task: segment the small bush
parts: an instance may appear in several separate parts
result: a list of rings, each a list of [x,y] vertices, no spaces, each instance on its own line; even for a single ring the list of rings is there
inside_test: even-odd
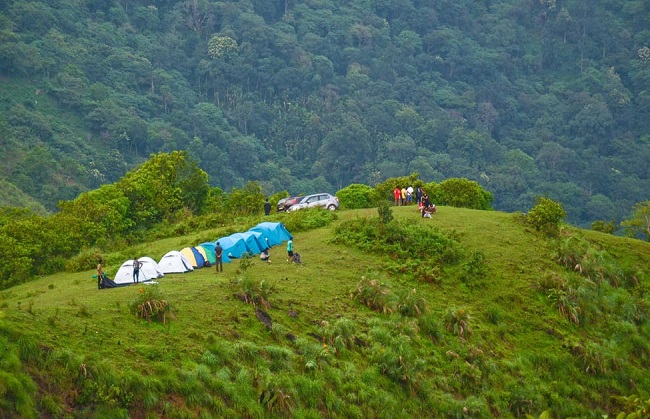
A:
[[[490,209],[493,201],[493,195],[489,192],[483,189],[477,182],[462,178],[451,178],[440,183],[440,204],[457,207],[486,210]]]
[[[87,249],[82,251],[76,256],[68,260],[65,266],[65,270],[69,272],[78,272],[95,269],[98,263],[101,263],[102,259],[101,252],[97,249]]]
[[[475,285],[481,282],[485,278],[487,277],[488,269],[483,252],[479,251],[475,251],[467,262],[462,265],[462,269],[463,273],[460,280],[469,285]]]
[[[387,202],[382,202],[378,208],[378,214],[380,225],[384,227],[388,225],[394,218],[391,207]]]
[[[527,218],[527,222],[536,230],[550,236],[558,236],[560,226],[567,215],[561,204],[548,198],[539,197],[536,204],[529,212]]]
[[[410,289],[400,295],[397,307],[400,313],[405,316],[413,317],[417,317],[421,316],[426,312],[426,308],[425,299],[417,295],[416,289]]]
[[[376,280],[369,280],[364,276],[358,284],[351,294],[351,298],[367,306],[373,310],[384,313],[391,313],[395,311],[395,309],[392,296],[389,289],[385,285],[381,284]]]
[[[261,306],[266,308],[270,308],[269,295],[273,292],[274,287],[264,280],[258,282],[247,275],[244,275],[243,277],[233,282],[233,284],[237,289],[235,296],[248,304],[255,306]]]
[[[602,233],[612,234],[619,229],[618,228],[618,227],[614,221],[610,221],[599,220],[595,221],[591,224],[591,229],[595,231],[604,232]]]
[[[173,318],[170,305],[163,297],[156,285],[150,285],[139,289],[139,294],[130,304],[130,311],[139,318],[145,319],[149,322],[159,322],[166,324],[168,318]]]
[[[340,204],[342,209],[348,209],[371,208],[373,204],[371,196],[373,189],[369,186],[361,184],[352,184],[336,192],[336,195],[339,199]]]
[[[308,209],[303,209],[287,213],[283,220],[283,223],[290,232],[297,232],[306,231],[327,226],[338,217],[334,211],[330,211],[322,208],[310,208]]]
[[[458,336],[463,337],[473,334],[470,324],[470,316],[469,312],[465,309],[461,308],[449,308],[446,314],[446,327],[448,331]]]

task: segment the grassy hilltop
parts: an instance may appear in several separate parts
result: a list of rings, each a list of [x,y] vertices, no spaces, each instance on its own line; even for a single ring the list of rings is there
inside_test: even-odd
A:
[[[97,290],[93,272],[55,274],[0,292],[0,417],[511,417],[548,414],[552,417],[599,417],[642,409],[649,396],[650,316],[648,274],[650,243],[566,227],[555,241],[528,229],[520,214],[441,207],[432,219],[423,219],[413,206],[391,208],[395,220],[382,227],[376,209],[341,211],[329,226],[295,233],[294,247],[302,256],[303,264],[287,264],[283,245],[271,249],[272,263],[225,264],[223,274],[206,267],[187,274],[167,275],[156,285]],[[137,254],[159,259],[167,251],[195,244],[217,232],[211,231],[148,243],[107,257],[106,272],[112,277],[121,262]],[[166,323],[143,321],[131,312],[131,302],[143,300],[143,295],[170,303]],[[387,244],[378,239],[361,247],[340,226],[350,231],[371,225],[405,234],[403,239]],[[431,239],[431,260],[416,249]],[[444,242],[447,250],[435,249]]]

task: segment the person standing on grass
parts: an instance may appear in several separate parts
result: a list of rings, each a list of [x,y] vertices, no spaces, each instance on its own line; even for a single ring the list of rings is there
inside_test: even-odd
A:
[[[134,258],[133,263],[133,282],[138,284],[139,280],[139,275],[142,264],[137,258]]]
[[[264,210],[265,216],[268,216],[270,213],[271,209],[271,205],[269,202],[268,197],[265,201],[264,206]]]
[[[291,239],[289,239],[287,243],[287,249],[288,257],[287,262],[291,261],[293,258],[293,243]]]
[[[400,201],[401,197],[401,191],[398,186],[393,191],[394,200],[394,204],[395,206],[399,206]]]
[[[219,242],[217,242],[215,247],[216,261],[215,265],[216,267],[216,272],[223,272],[223,263],[222,261],[223,249]]]

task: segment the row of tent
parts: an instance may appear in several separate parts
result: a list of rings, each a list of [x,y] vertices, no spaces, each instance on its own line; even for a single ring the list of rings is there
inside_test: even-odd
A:
[[[216,263],[216,254],[215,250],[218,242],[223,249],[222,262],[228,263],[245,255],[256,255],[269,248],[291,239],[292,236],[283,224],[278,222],[263,222],[242,233],[234,233],[229,236],[221,237],[212,242],[205,242],[193,247],[187,247],[179,251],[173,250],[168,252],[157,262],[149,257],[145,256],[138,259],[141,263],[139,278],[140,283],[162,278],[165,274],[178,273],[184,273]],[[128,260],[122,264],[112,281],[106,277],[98,280],[99,288],[109,288],[133,284],[133,260]]]

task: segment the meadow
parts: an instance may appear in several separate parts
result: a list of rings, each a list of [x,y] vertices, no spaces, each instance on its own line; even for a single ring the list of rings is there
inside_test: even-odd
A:
[[[155,284],[98,290],[92,271],[60,273],[0,291],[0,417],[175,417],[293,417],[298,418],[345,417],[598,417],[643,411],[650,403],[650,376],[647,365],[650,354],[650,315],[648,275],[650,243],[564,226],[558,237],[548,238],[526,225],[525,215],[440,206],[432,219],[425,219],[412,207],[390,207],[391,219],[383,219],[376,208],[336,212],[310,211],[329,220],[325,226],[294,232],[294,249],[302,255],[302,264],[287,263],[284,245],[271,248],[271,265],[252,258],[225,264],[223,274],[206,267],[187,274],[168,274]],[[253,216],[229,226],[145,243],[103,256],[109,277],[134,254],[160,259],[163,254],[218,237],[223,230],[238,231],[261,220]],[[149,321],[137,315],[145,302],[165,302],[165,320]],[[285,213],[272,216],[282,222]]]

